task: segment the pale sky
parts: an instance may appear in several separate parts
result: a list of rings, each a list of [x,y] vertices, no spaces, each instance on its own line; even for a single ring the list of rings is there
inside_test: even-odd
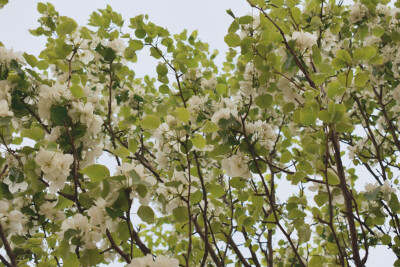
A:
[[[219,49],[218,63],[223,62],[227,48],[223,39],[233,18],[226,13],[226,9],[231,8],[234,14],[241,15],[252,12],[251,7],[243,0],[148,0],[144,1],[138,0],[113,0],[109,1],[103,0],[49,0],[60,14],[71,17],[80,25],[85,25],[93,11],[101,8],[105,8],[107,4],[111,5],[114,11],[121,13],[125,21],[125,26],[129,26],[129,18],[142,14],[148,14],[150,20],[156,24],[167,28],[171,34],[178,33],[185,29],[191,32],[197,29],[201,40],[210,44],[210,53],[215,49]],[[31,54],[38,55],[45,46],[46,38],[33,36],[27,31],[39,26],[37,20],[40,16],[36,8],[38,0],[10,0],[10,3],[0,10],[0,41],[8,48],[13,47],[15,51],[24,51]],[[146,56],[146,51],[140,51],[138,63],[142,58],[147,64],[140,64],[140,68],[133,68],[140,77],[155,71],[156,61]],[[133,34],[133,30],[126,27],[126,30]]]
[[[210,44],[210,52],[217,48],[220,52],[217,58],[217,64],[221,65],[227,48],[223,38],[226,34],[232,19],[225,11],[230,8],[236,16],[254,12],[244,0],[148,0],[144,1],[136,0],[49,0],[60,14],[71,17],[80,25],[85,25],[91,13],[99,8],[105,8],[108,3],[115,11],[121,13],[125,21],[125,26],[129,25],[129,18],[142,14],[148,14],[151,21],[158,25],[168,28],[171,34],[178,33],[185,29],[191,32],[197,29],[201,40]],[[10,0],[10,3],[0,10],[0,41],[8,48],[14,48],[14,51],[23,51],[37,56],[45,46],[45,37],[36,37],[29,34],[28,29],[34,29],[40,24],[36,21],[40,16],[36,9],[37,0]],[[396,258],[392,252],[382,246],[370,251],[367,267],[385,266],[392,266]],[[138,63],[133,67],[138,76],[154,73],[155,66],[157,61],[148,56],[146,52],[142,52],[139,56]],[[124,266],[120,264],[112,264],[111,266]]]

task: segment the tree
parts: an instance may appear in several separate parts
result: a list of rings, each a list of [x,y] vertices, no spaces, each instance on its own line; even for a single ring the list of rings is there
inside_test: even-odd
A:
[[[171,35],[166,29],[149,21],[146,15],[130,18],[130,31],[122,32],[123,18],[110,7],[92,13],[87,26],[80,26],[71,18],[59,15],[52,4],[38,3],[40,26],[30,32],[34,35],[47,37],[47,45],[38,57],[0,47],[0,139],[3,150],[0,159],[0,237],[3,249],[0,258],[3,266],[93,266],[118,260],[132,266],[365,266],[370,249],[383,244],[400,259],[400,206],[397,193],[400,164],[398,159],[400,148],[400,76],[399,71],[400,9],[388,7],[389,2],[364,0],[347,7],[334,1],[247,0],[257,15],[236,16],[228,9],[232,22],[224,39],[230,48],[221,71],[213,62],[217,52],[210,53],[208,45],[199,40],[196,32]],[[159,61],[156,70],[158,77],[135,78],[137,53],[145,48]],[[114,159],[115,172],[97,161],[104,152]],[[295,190],[288,199],[280,200],[279,190]]]

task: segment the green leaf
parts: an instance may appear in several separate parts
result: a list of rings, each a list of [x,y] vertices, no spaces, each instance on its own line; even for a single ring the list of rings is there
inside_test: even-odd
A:
[[[336,131],[342,133],[351,133],[354,129],[354,125],[350,124],[352,123],[344,122],[340,122],[336,123]]]
[[[141,120],[140,125],[145,129],[154,130],[158,128],[161,123],[160,118],[154,115],[147,115]]]
[[[400,33],[396,31],[393,31],[390,35],[392,39],[392,41],[397,42],[399,42],[400,40]]]
[[[64,126],[64,122],[68,124],[69,120],[68,112],[67,108],[66,108],[62,106],[52,106],[50,110],[50,118],[53,124],[53,125],[60,126]]]
[[[382,245],[389,245],[391,242],[391,236],[387,234],[383,235],[381,239]]]
[[[166,65],[161,63],[157,65],[156,70],[158,75],[163,76],[167,75],[168,73],[168,69]]]
[[[98,249],[87,249],[83,251],[83,255],[79,258],[80,264],[79,266],[89,267],[90,266],[96,266],[101,262],[104,257],[104,255],[99,253]],[[64,264],[63,264],[63,266],[68,266]]]
[[[138,61],[137,60],[137,56],[135,50],[130,47],[127,47],[124,52],[124,58],[125,58],[134,62]]]
[[[251,23],[254,19],[253,17],[249,15],[246,15],[239,18],[239,24],[247,24]]]
[[[191,140],[193,144],[194,145],[198,148],[202,149],[203,148],[204,148],[206,144],[206,139],[205,141],[204,137],[199,134],[196,134]]]
[[[341,59],[337,58],[334,58],[331,62],[332,67],[337,70],[339,70],[346,67],[347,66],[346,62]]]
[[[118,228],[117,232],[118,234],[118,238],[122,241],[126,242],[130,237],[130,227],[132,227],[132,225],[130,222],[129,225],[124,221],[122,221],[118,223]]]
[[[23,129],[21,132],[21,136],[24,137],[30,138],[30,139],[38,141],[42,140],[44,133],[43,129],[40,128],[35,126],[30,129]]]
[[[170,93],[170,90],[168,86],[169,85],[163,84],[161,86],[160,84],[159,91],[161,94],[166,94]]]
[[[197,190],[197,191],[190,195],[190,204],[193,205],[197,204],[198,203],[202,200],[203,196],[202,192],[199,190]]]
[[[324,263],[324,261],[322,257],[320,256],[312,256],[310,261],[309,262],[308,266],[311,267],[322,267]]]
[[[183,222],[188,220],[189,216],[188,217],[188,212],[187,207],[183,206],[179,206],[173,210],[173,215],[175,219],[179,222]]]
[[[376,49],[374,47],[370,46],[365,46],[367,47],[357,48],[353,53],[353,57],[358,60],[367,60],[372,58],[375,57],[376,53]]]
[[[134,139],[130,139],[128,143],[128,149],[133,153],[135,153],[137,151],[138,147],[138,142]]]
[[[151,207],[147,206],[140,206],[137,212],[138,215],[142,221],[147,223],[149,224],[154,223],[155,220],[155,216],[154,212]]]
[[[315,64],[319,65],[322,61],[322,58],[321,53],[317,46],[315,44],[312,48],[312,58]]]
[[[392,193],[389,201],[389,206],[392,211],[392,212],[397,213],[400,209],[400,205],[397,195],[394,193]]]
[[[332,114],[326,110],[323,110],[318,113],[318,118],[324,122],[325,123],[330,123],[333,118],[333,114]]]
[[[265,109],[271,106],[273,100],[272,96],[268,94],[264,94],[256,97],[255,100],[256,105],[260,107],[261,108]]]
[[[303,171],[299,171],[295,172],[292,176],[291,174],[291,182],[293,185],[297,185],[298,183],[303,181],[306,176],[306,173]]]
[[[71,33],[77,28],[78,24],[72,19],[68,17],[60,17],[60,19],[61,23],[57,26],[56,30],[57,34],[62,35],[70,34]]]
[[[42,14],[46,11],[47,11],[47,7],[46,4],[42,3],[39,2],[37,5],[37,11]]]
[[[227,92],[227,86],[226,84],[218,83],[216,87],[216,91],[220,94],[223,94]]]
[[[354,59],[358,60],[362,60],[366,59],[366,57],[365,50],[362,48],[358,48],[354,50],[353,55]]]
[[[314,113],[311,107],[306,107],[302,109],[301,108],[300,115],[300,122],[305,125],[307,126],[315,123],[315,122],[317,118],[317,114]]]
[[[219,128],[218,129],[218,125],[216,125],[216,124],[209,121],[207,121],[204,126],[203,128],[203,132],[206,133],[210,133],[217,132]]]
[[[177,109],[176,107],[175,113],[177,118],[181,121],[185,123],[187,123],[189,121],[190,115],[189,111],[186,108],[182,107],[178,107]]]
[[[286,163],[290,162],[290,161],[293,157],[291,153],[287,151],[283,153],[282,153],[280,162],[281,161],[282,163]]]
[[[328,169],[327,172],[328,179],[328,183],[331,185],[338,185],[340,182],[340,180],[336,173],[334,171],[330,169]]]
[[[11,235],[11,240],[14,244],[19,245],[20,245],[26,242],[26,240],[23,236],[19,236],[13,235],[12,237]]]
[[[108,215],[113,219],[120,217],[124,215],[124,212],[122,210],[118,209],[114,209],[107,207],[105,208]]]
[[[105,178],[110,176],[110,174],[109,170],[106,166],[98,164],[93,164],[95,165],[91,165],[79,171],[82,173],[87,175],[92,182],[99,182],[103,180]]]
[[[361,87],[366,86],[364,85],[368,82],[369,78],[365,73],[357,73],[355,77],[354,78],[354,82],[356,86]]]
[[[231,24],[228,29],[228,33],[235,32],[239,29],[239,24],[237,20],[234,20]]]
[[[131,153],[132,152],[128,149],[124,147],[118,147],[118,148],[113,150],[112,152],[116,155],[121,158],[127,158]]]
[[[385,29],[381,26],[379,25],[375,25],[372,29],[372,34],[375,36],[380,37],[385,33]]]
[[[68,258],[64,258],[63,261],[63,266],[79,266],[80,264],[76,254],[72,253],[69,253],[69,254]]]
[[[150,49],[151,55],[152,56],[156,59],[160,59],[161,57],[161,53],[158,48],[151,47]]]
[[[130,40],[129,43],[129,47],[133,49],[135,51],[141,50],[143,47],[143,42],[139,40]]]
[[[80,76],[75,74],[71,75],[71,80],[72,84],[79,84],[80,82]]]
[[[283,107],[283,113],[287,114],[291,112],[295,109],[295,104],[290,102],[291,103],[286,103]]]
[[[309,241],[311,236],[311,229],[310,225],[306,224],[302,224],[297,230],[299,239],[299,243],[303,244]]]
[[[240,45],[241,41],[241,39],[239,35],[233,32],[231,32],[227,34],[224,39],[225,43],[230,47],[236,47]]]
[[[71,207],[74,203],[74,202],[61,196],[58,199],[57,203],[54,208],[54,209],[63,210],[68,207]]]
[[[226,12],[227,14],[231,16],[231,17],[235,19],[235,16],[231,9],[227,9]]]
[[[136,191],[141,198],[145,198],[148,192],[147,187],[143,184],[138,184],[136,190]]]
[[[23,56],[28,64],[32,66],[33,67],[35,67],[38,62],[37,58],[35,56],[27,54],[28,53],[24,53]]]
[[[80,99],[81,98],[84,96],[84,91],[81,86],[77,85],[78,84],[74,84],[70,86],[70,90],[72,94],[76,99]]]
[[[253,226],[255,222],[253,218],[251,217],[246,217],[243,221],[243,223],[242,223],[245,228],[249,228]]]
[[[289,214],[289,218],[293,220],[293,219],[297,219],[306,217],[306,213],[296,208],[295,208],[291,210],[290,210]]]
[[[40,60],[42,61],[38,61],[36,65],[37,68],[41,70],[45,70],[49,67],[48,63],[44,60]]]
[[[143,39],[146,35],[146,31],[143,29],[136,29],[135,32],[135,36],[138,38]]]
[[[339,91],[339,89],[341,85],[339,81],[332,81],[334,82],[330,82],[327,87],[327,94],[329,98],[334,98],[332,97],[336,96]]]
[[[217,198],[222,197],[226,193],[224,189],[222,188],[223,187],[217,184],[215,184],[211,186],[209,190],[212,196],[216,197]]]
[[[116,57],[115,51],[112,48],[108,47],[105,50],[104,56],[104,60],[108,62],[112,62]]]
[[[369,62],[370,64],[379,65],[383,64],[383,57],[379,55],[377,55],[375,56],[369,60]]]
[[[322,192],[314,196],[314,200],[319,207],[321,207],[326,203],[328,202],[329,198],[328,194],[324,192]]]
[[[243,179],[239,177],[233,177],[230,182],[230,183],[232,187],[237,189],[244,188],[246,185],[246,181]]]
[[[349,53],[345,50],[339,50],[337,53],[337,58],[339,58],[343,60],[343,61],[349,65],[351,65],[352,61],[352,59]]]

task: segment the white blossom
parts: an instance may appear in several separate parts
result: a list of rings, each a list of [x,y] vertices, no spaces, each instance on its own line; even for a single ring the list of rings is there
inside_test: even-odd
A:
[[[20,63],[24,63],[25,61],[23,57],[22,52],[14,52],[13,49],[9,49],[0,46],[0,63],[5,63],[9,64],[13,59]]]
[[[131,263],[126,266],[129,267],[177,267],[179,266],[179,262],[177,259],[173,258],[168,258],[162,255],[158,255],[154,260],[151,254],[147,254],[146,256],[139,258],[134,258]]]
[[[23,215],[20,211],[16,210],[12,210],[11,207],[7,201],[1,200],[0,203],[0,222],[4,228],[8,230],[8,234],[10,235],[17,234],[22,234],[23,230],[23,224],[26,220],[23,220]]]
[[[396,191],[396,189],[391,187],[391,186],[388,181],[389,180],[385,180],[383,185],[380,186],[381,192],[384,194],[388,194],[395,193]]]
[[[367,183],[366,185],[365,183],[364,189],[365,187],[365,192],[373,192],[377,187],[378,189],[379,184],[377,183],[373,184],[371,183]]]
[[[355,23],[363,19],[367,13],[368,12],[368,8],[364,5],[360,3],[362,2],[357,1],[353,5],[349,7],[350,13],[349,21],[354,24]]]
[[[295,41],[296,39],[296,44],[301,50],[304,49],[310,48],[314,45],[316,44],[318,37],[314,34],[307,32],[299,32],[297,31],[292,34],[292,37]]]
[[[230,119],[231,116],[236,117],[237,117],[237,110],[235,110],[228,108],[224,108],[215,112],[212,117],[211,120],[213,123],[218,124],[219,120],[223,119],[227,120]]]
[[[64,212],[58,209],[55,209],[56,203],[58,202],[46,202],[41,205],[39,211],[37,212],[41,215],[44,215],[46,218],[47,219],[54,221],[59,221],[65,219],[65,215]]]
[[[126,46],[123,40],[121,39],[116,39],[108,42],[108,47],[112,48],[115,52],[120,53],[124,52],[124,51],[126,47]]]
[[[215,89],[217,85],[217,81],[215,73],[213,73],[211,78],[207,80],[208,79],[202,78],[201,81],[201,86],[206,87],[208,87],[208,89]]]
[[[70,172],[70,167],[74,160],[72,155],[68,154],[63,154],[59,152],[41,149],[36,156],[35,161],[41,168],[44,174],[43,177],[49,181],[50,183],[49,189],[51,193],[55,193],[58,190],[63,189],[68,176]]]
[[[231,177],[241,177],[247,179],[251,178],[252,176],[245,161],[244,160],[244,155],[242,152],[238,152],[236,155],[232,155],[230,158],[226,158],[222,160],[222,169],[225,170],[227,175]]]
[[[0,100],[0,117],[13,116],[14,114],[13,112],[9,110],[9,105],[7,101],[5,100]]]

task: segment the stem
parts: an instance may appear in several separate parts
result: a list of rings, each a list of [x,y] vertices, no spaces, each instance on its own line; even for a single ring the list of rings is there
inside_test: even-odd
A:
[[[363,266],[360,258],[358,242],[356,226],[355,225],[355,221],[353,213],[352,202],[352,194],[348,189],[343,165],[341,160],[340,151],[339,134],[333,129],[331,129],[331,134],[330,138],[333,145],[335,161],[336,161],[337,170],[340,181],[339,187],[341,190],[345,201],[346,215],[349,227],[351,244],[354,262],[357,267]]]
[[[17,267],[16,255],[14,254],[8,241],[5,235],[3,227],[1,223],[0,224],[0,237],[4,245],[4,247],[9,258],[11,262],[12,263],[8,266],[14,267]]]
[[[210,245],[208,239],[208,235],[207,216],[207,211],[208,205],[207,192],[206,190],[204,181],[199,162],[198,157],[196,151],[194,151],[195,160],[199,175],[200,180],[201,182],[203,197],[204,204],[203,217],[205,232],[205,244],[206,250],[201,263],[201,266],[205,266],[207,255],[208,257],[208,252],[210,249]]]
[[[225,266],[220,262],[220,261],[217,255],[214,250],[210,249],[212,248],[208,246],[206,246],[207,251],[210,253],[211,257],[216,265],[216,266],[221,267]],[[203,240],[204,242],[208,242],[207,239],[207,238],[202,231],[200,226],[197,221],[195,217],[192,217],[192,220],[197,232]]]
[[[112,116],[112,86],[113,82],[112,75],[112,62],[110,62],[110,68],[109,72],[110,80],[108,88],[109,86],[109,92],[108,111],[108,128],[111,134],[112,139],[111,139],[114,150],[115,148],[116,150],[115,134],[112,128],[111,120]],[[119,167],[121,164],[118,156],[115,155],[115,158]]]
[[[106,229],[106,234],[111,244],[111,246],[117,253],[121,255],[128,264],[132,262],[131,261],[128,255],[121,250],[115,242],[108,229]]]
[[[72,135],[69,130],[68,126],[64,120],[64,125],[66,129],[67,134],[70,140],[70,143],[72,147],[74,160],[73,163],[73,169],[74,189],[74,194],[75,202],[77,206],[79,212],[81,213],[84,211],[83,210],[78,200],[78,186],[80,186],[80,183],[78,175],[79,165],[79,160],[77,150],[74,143],[74,139]]]

